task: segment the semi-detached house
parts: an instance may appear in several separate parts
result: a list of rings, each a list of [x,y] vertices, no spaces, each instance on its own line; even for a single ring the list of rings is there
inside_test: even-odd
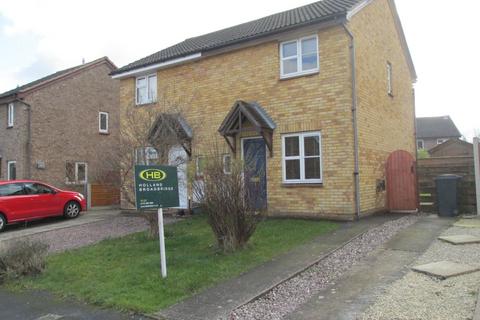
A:
[[[331,218],[347,220],[387,209],[386,181],[387,159],[392,153],[399,150],[413,159],[415,155],[414,96],[413,85],[416,75],[396,8],[393,0],[324,0],[229,28],[186,40],[116,70],[110,75],[120,81],[121,130],[125,115],[132,111],[163,110],[162,89],[174,83],[175,91],[168,93],[193,97],[182,117],[192,129],[191,148],[185,155],[188,167],[201,170],[200,163],[215,141],[222,146],[226,165],[232,157],[240,158],[247,153],[252,154],[258,174],[252,181],[261,187],[262,204],[270,215],[280,215]]]

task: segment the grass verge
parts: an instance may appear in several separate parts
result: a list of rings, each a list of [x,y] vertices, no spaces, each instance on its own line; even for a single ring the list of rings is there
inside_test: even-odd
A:
[[[248,248],[228,255],[216,252],[213,235],[204,217],[194,217],[165,227],[168,273],[168,279],[161,279],[159,267],[159,248],[158,241],[148,239],[145,233],[139,233],[116,239],[105,240],[95,245],[51,256],[48,260],[46,271],[41,276],[27,278],[15,283],[7,284],[12,288],[43,289],[62,296],[71,296],[87,302],[118,309],[140,312],[154,312],[171,305],[195,293],[220,281],[240,274],[319,235],[335,230],[339,226],[333,222],[294,220],[267,220],[259,224],[257,231],[251,239]]]

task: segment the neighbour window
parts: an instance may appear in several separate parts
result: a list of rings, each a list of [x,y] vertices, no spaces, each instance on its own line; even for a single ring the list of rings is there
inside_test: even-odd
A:
[[[389,62],[387,62],[387,91],[388,95],[393,96],[393,73],[392,64]]]
[[[204,156],[197,156],[196,161],[196,176],[203,176],[205,166],[206,162],[206,160]]]
[[[321,148],[321,132],[305,132],[307,133],[291,134],[282,136],[283,178],[284,183],[322,183],[322,171]]]
[[[135,163],[141,165],[148,165],[155,164],[157,161],[159,157],[158,158],[158,153],[156,149],[152,147],[140,147],[142,148],[137,148],[135,151]]]
[[[224,155],[223,156],[223,170],[225,174],[231,174],[232,172],[232,161],[231,156],[230,154],[226,154]]]
[[[9,128],[14,126],[14,105],[15,104],[12,103],[8,104],[8,108],[7,123],[7,127],[9,127]]]
[[[156,74],[152,74],[154,75],[149,75],[136,78],[136,104],[139,105],[143,104],[152,103],[156,101],[157,97],[157,78]]]
[[[25,191],[22,183],[10,183],[8,184],[0,185],[0,197],[8,196],[25,195]]]
[[[86,162],[78,162],[68,161],[66,164],[66,177],[67,183],[83,184],[87,182],[87,177],[88,173],[87,164]]]
[[[441,144],[447,141],[449,139],[444,138],[440,138],[438,139],[437,140],[437,145]]]
[[[7,164],[7,180],[16,180],[16,161],[8,161]]]
[[[109,122],[108,124],[109,118],[109,114],[106,112],[99,112],[99,132],[102,133],[108,133],[109,127]]]
[[[418,141],[417,139],[417,148],[418,150],[423,149],[424,149],[424,140],[419,139]]]
[[[313,73],[319,71],[318,41],[317,35],[307,37],[291,41],[284,42],[280,44],[280,55],[281,59],[280,64],[281,74],[281,78],[287,78],[293,76]]]

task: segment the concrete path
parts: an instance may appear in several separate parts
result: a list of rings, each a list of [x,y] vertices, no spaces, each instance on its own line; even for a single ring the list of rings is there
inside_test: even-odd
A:
[[[357,319],[369,305],[373,303],[378,293],[384,290],[387,285],[400,278],[409,270],[409,265],[426,250],[437,236],[455,222],[450,219],[442,219],[430,216],[422,218],[412,226],[400,232],[382,247],[378,249],[364,261],[351,268],[339,282],[315,295],[311,300],[285,318],[291,320],[307,320],[311,319],[334,320],[344,320]]]
[[[201,293],[157,313],[152,316],[158,319],[194,320],[205,319],[214,320],[227,318],[231,311],[251,301],[274,287],[280,283],[296,275],[317,262],[334,250],[338,248],[372,228],[388,221],[400,217],[393,215],[383,215],[363,219],[355,223],[346,223],[335,232],[321,236],[310,243],[299,247],[236,278],[224,282]]]
[[[0,289],[0,319],[11,320],[124,320],[131,319],[138,320],[149,319],[142,316],[125,314],[119,312],[103,309],[73,301],[61,301],[46,292],[40,291],[36,291],[25,293],[12,293]]]

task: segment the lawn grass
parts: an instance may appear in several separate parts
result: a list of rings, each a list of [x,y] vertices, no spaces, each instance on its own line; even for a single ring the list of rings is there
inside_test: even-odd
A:
[[[154,312],[166,307],[220,281],[239,274],[321,234],[335,230],[338,225],[330,222],[295,220],[267,220],[261,223],[246,249],[228,255],[219,253],[215,248],[213,235],[204,217],[194,217],[165,227],[168,273],[168,279],[161,279],[159,267],[159,248],[158,241],[148,239],[143,232],[116,239],[105,240],[95,245],[55,255],[49,257],[46,271],[42,275],[32,278],[26,278],[9,286],[17,288],[44,289],[63,296],[72,296],[84,301],[118,309],[142,312]]]

